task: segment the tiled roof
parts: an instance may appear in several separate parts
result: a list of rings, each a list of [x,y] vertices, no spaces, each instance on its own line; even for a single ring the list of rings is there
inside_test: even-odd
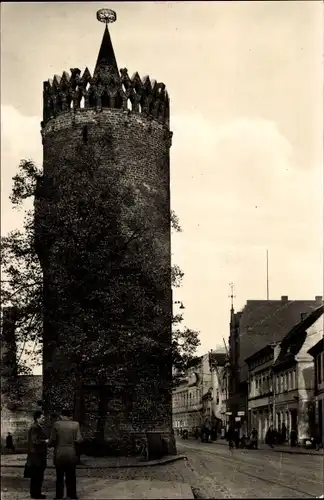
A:
[[[297,323],[287,334],[282,340],[280,353],[275,363],[275,366],[279,365],[294,358],[298,354],[304,343],[307,336],[307,329],[311,327],[323,314],[324,306],[321,306],[316,309],[310,313],[302,320]]]
[[[248,300],[241,314],[239,322],[240,340],[240,354],[239,358],[240,372],[240,381],[246,381],[248,374],[248,367],[244,360],[270,343],[281,341],[293,326],[300,321],[302,313],[309,313],[320,306],[319,302],[315,300]]]
[[[224,366],[226,362],[227,358],[227,354],[225,352],[221,352],[211,351],[210,353],[210,357],[220,366]]]

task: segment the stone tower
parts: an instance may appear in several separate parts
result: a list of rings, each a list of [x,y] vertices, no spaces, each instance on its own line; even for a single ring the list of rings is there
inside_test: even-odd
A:
[[[69,195],[73,187],[67,176],[71,174],[70,167],[82,148],[92,148],[92,154],[96,154],[103,140],[107,146],[101,165],[108,178],[113,169],[119,172],[121,185],[126,186],[134,193],[141,192],[141,200],[131,210],[133,223],[145,203],[148,208],[152,245],[148,272],[157,284],[155,292],[148,288],[146,297],[154,300],[160,311],[150,316],[150,331],[153,339],[158,339],[163,363],[163,369],[152,362],[152,379],[158,377],[160,388],[154,388],[148,383],[145,395],[161,410],[154,414],[148,412],[145,420],[135,413],[140,410],[141,404],[139,399],[132,406],[132,428],[138,430],[157,430],[170,436],[172,431],[171,398],[171,328],[172,310],[170,234],[170,178],[169,155],[172,134],[169,129],[169,98],[163,83],[158,83],[148,77],[141,79],[137,73],[130,79],[127,69],[118,69],[117,63],[108,28],[108,23],[115,21],[117,17],[113,11],[103,9],[96,14],[98,20],[106,23],[105,29],[93,76],[87,68],[83,72],[76,68],[43,83],[44,110],[41,131],[43,147],[43,177],[39,183],[35,199],[35,240],[44,275],[44,326],[43,361],[44,399],[47,413],[55,412],[53,390],[71,400],[70,381],[65,372],[53,382],[51,369],[60,333],[69,321],[69,317],[60,318],[60,296],[57,291],[57,270],[59,266],[61,283],[69,281],[58,247],[63,244],[63,232],[55,231],[50,221],[58,214],[58,200]],[[110,423],[120,435],[127,426],[123,418],[122,403],[119,411],[108,410],[108,414],[114,421]],[[132,254],[133,263],[143,267],[144,252],[140,238]],[[113,206],[117,202],[108,185],[104,186],[104,175],[99,194]],[[125,313],[125,322],[114,326],[117,331],[129,331],[130,343],[132,334],[129,324],[129,316]],[[120,223],[128,230],[130,211],[125,209],[120,211]],[[132,277],[127,272],[123,284],[119,281],[119,295],[123,285],[125,294],[130,288]],[[90,403],[86,403],[83,418],[85,433],[91,433],[91,426],[87,417],[87,408]],[[147,329],[147,318],[141,317],[139,312],[136,327],[138,331]],[[78,179],[88,175],[87,168],[81,165],[78,173],[74,177],[74,185],[78,184]],[[103,293],[115,294],[114,284],[102,283]],[[137,393],[135,384],[124,388],[124,393]],[[84,386],[84,392],[96,392],[90,382]],[[84,303],[78,314],[78,319],[86,310],[88,305]],[[83,245],[86,237],[80,232],[78,244]],[[100,263],[105,268],[111,264],[107,260]],[[72,293],[76,296],[78,292],[69,283]],[[65,213],[58,216],[64,221]],[[119,336],[114,339],[118,346]],[[72,364],[72,358],[65,364]],[[90,172],[88,182],[92,182]],[[101,228],[105,231],[105,221]],[[114,365],[110,369],[116,372]],[[146,290],[143,283],[142,292]]]

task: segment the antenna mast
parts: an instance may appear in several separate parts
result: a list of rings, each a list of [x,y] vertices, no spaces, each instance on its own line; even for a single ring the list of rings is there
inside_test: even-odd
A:
[[[267,300],[269,300],[269,272],[268,255],[268,250],[266,250],[266,276],[267,292]]]
[[[233,311],[234,307],[234,299],[236,296],[234,294],[234,283],[232,282],[228,285],[230,285],[231,293],[229,296],[229,297],[231,300],[231,308]]]

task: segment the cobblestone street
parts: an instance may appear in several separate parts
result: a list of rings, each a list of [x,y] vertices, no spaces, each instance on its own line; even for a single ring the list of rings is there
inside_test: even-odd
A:
[[[275,453],[269,450],[235,450],[231,453],[226,446],[215,444],[207,444],[194,441],[178,442],[178,452],[184,454],[188,457],[188,461],[183,460],[156,467],[121,468],[111,469],[98,468],[78,469],[77,473],[78,481],[78,490],[80,499],[95,498],[95,493],[105,487],[109,486],[113,487],[118,481],[139,480],[144,479],[171,482],[175,481],[189,484],[205,498],[313,498],[322,495],[324,491],[324,457],[320,455],[316,456],[279,453]],[[2,467],[1,472],[1,500],[22,500],[28,496],[28,480],[22,478],[24,468]],[[44,491],[50,499],[54,497],[55,487],[55,469],[47,469],[45,475]]]
[[[263,450],[235,450],[231,453],[226,446],[214,444],[205,444],[195,441],[182,441],[177,444],[179,453],[187,454],[190,467],[195,475],[195,486],[198,485],[204,495],[210,498],[294,498],[298,497],[305,498],[312,498],[322,495],[324,491],[324,456],[293,455]]]
[[[140,480],[163,481],[167,483],[175,482],[191,484],[195,476],[185,460],[183,460],[163,465],[150,467],[122,468],[83,468],[77,470],[77,476],[78,494],[80,499],[95,498],[95,493],[108,486],[112,487],[121,481]],[[28,497],[29,480],[23,478],[23,467],[1,467],[1,500],[22,500]],[[45,472],[45,477],[43,490],[47,495],[48,498],[54,498],[55,494],[55,470],[49,467]]]

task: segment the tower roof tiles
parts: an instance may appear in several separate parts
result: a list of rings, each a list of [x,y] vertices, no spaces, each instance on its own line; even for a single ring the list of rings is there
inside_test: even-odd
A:
[[[100,71],[106,72],[112,74],[119,75],[119,73],[115,55],[112,43],[107,24],[106,25],[99,52],[94,72],[94,76]]]

